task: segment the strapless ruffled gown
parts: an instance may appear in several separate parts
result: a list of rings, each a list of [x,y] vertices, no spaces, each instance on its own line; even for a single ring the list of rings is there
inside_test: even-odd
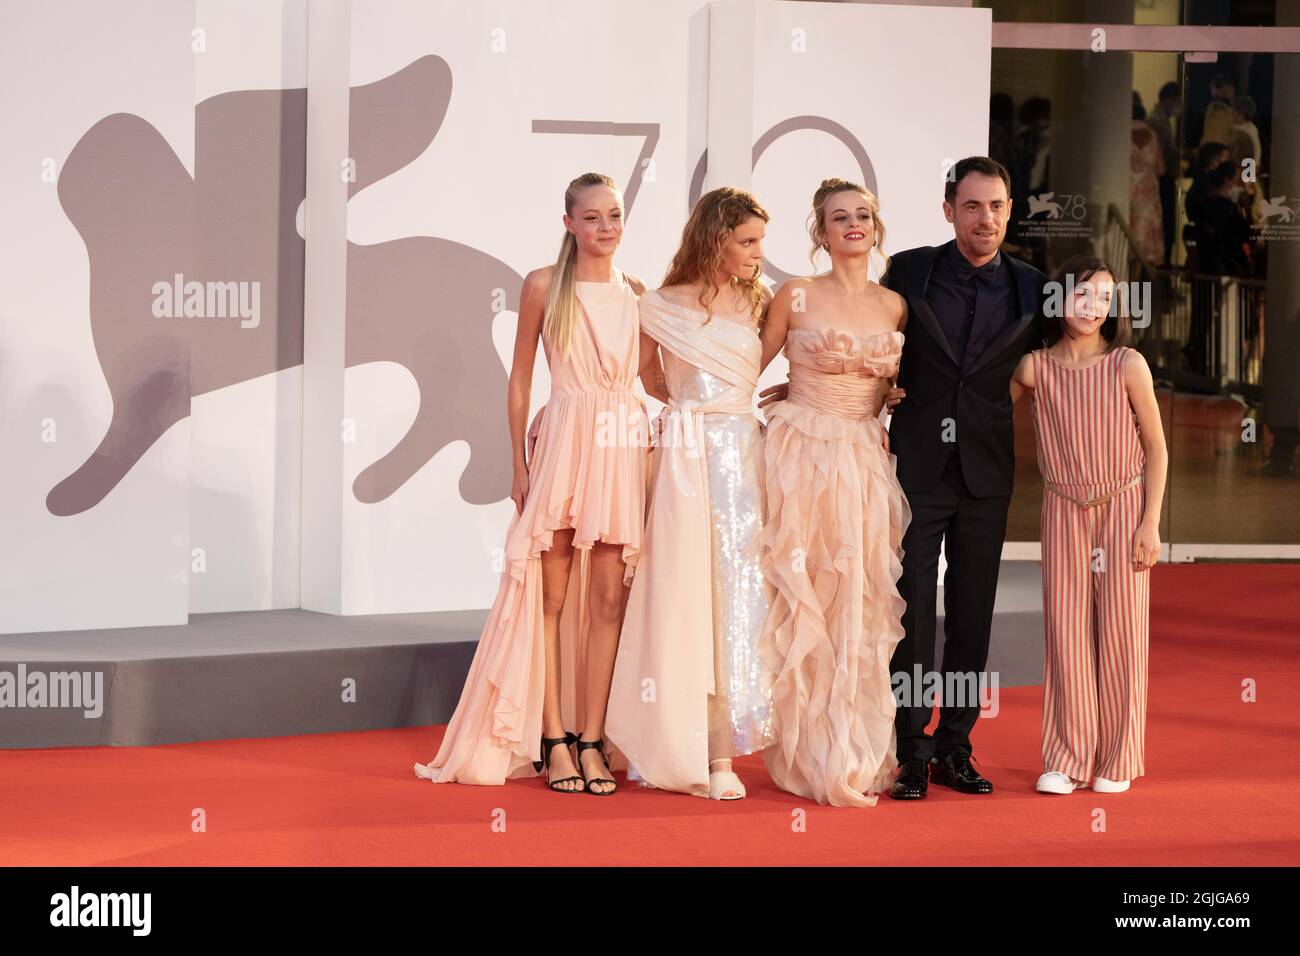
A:
[[[904,605],[896,586],[901,573],[901,543],[911,512],[895,473],[895,460],[882,446],[883,427],[877,419],[900,360],[903,335],[897,332],[860,336],[834,329],[791,329],[784,350],[791,366],[788,398],[770,408],[764,443],[765,481],[769,516],[762,535],[762,569],[776,592],[760,645],[763,660],[773,674],[773,715],[776,744],[763,754],[773,781],[782,789],[829,805],[872,806],[896,767],[895,702],[889,663],[902,634],[901,617]]]
[[[573,527],[575,552],[560,625],[561,708],[566,730],[582,729],[587,596],[591,547],[598,541],[622,545],[626,581],[631,580],[641,549],[649,468],[649,428],[643,401],[633,388],[639,365],[639,319],[637,295],[622,277],[614,282],[577,281],[575,288],[580,310],[569,351],[560,357],[544,341],[553,383],[529,468],[529,488],[522,512],[513,516],[507,533],[501,582],[456,709],[435,758],[428,764],[415,764],[415,775],[438,782],[502,785],[507,777],[534,775],[533,761],[539,758],[545,671],[541,562],[556,530]]]

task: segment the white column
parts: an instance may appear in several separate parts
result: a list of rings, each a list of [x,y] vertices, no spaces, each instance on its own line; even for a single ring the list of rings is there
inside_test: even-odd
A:
[[[343,171],[348,152],[349,92],[350,0],[313,0],[308,13],[308,68],[305,291],[304,296],[303,445],[301,607],[328,613],[341,613],[342,503],[345,492],[341,433],[344,402],[347,254],[347,182]]]

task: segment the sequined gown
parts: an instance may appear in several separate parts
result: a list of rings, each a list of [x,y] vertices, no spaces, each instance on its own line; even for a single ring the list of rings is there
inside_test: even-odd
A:
[[[762,567],[776,593],[760,642],[760,654],[773,676],[774,745],[763,756],[774,783],[787,791],[834,806],[872,806],[896,767],[895,704],[889,662],[901,637],[903,602],[898,592],[903,534],[910,520],[910,508],[896,477],[896,461],[882,446],[883,427],[877,419],[901,356],[903,334],[895,332],[859,336],[839,329],[791,329],[784,351],[791,365],[788,398],[770,408],[764,444],[764,478],[769,514],[761,537]]]
[[[607,719],[607,735],[628,760],[631,775],[660,788],[708,796],[708,761],[756,752],[771,744],[770,678],[758,655],[758,639],[770,606],[771,592],[760,567],[758,541],[765,509],[761,483],[761,428],[751,405],[761,357],[761,342],[752,327],[671,303],[656,292],[645,293],[640,302],[641,329],[660,343],[670,395],[666,428],[652,461],[653,484],[641,565],[633,585],[619,647]]]

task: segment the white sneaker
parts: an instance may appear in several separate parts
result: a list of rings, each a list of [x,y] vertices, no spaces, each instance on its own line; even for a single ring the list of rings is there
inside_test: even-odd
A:
[[[1036,786],[1037,792],[1056,794],[1067,794],[1082,786],[1073,780],[1065,774],[1061,772],[1052,771],[1043,773],[1038,779]]]
[[[1098,776],[1094,778],[1092,786],[1093,791],[1099,793],[1121,793],[1127,791],[1130,786],[1130,781],[1126,780],[1120,781],[1114,781]]]

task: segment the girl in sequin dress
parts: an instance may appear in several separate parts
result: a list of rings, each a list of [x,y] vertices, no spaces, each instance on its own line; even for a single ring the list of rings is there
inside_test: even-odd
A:
[[[640,567],[632,587],[611,688],[606,732],[629,763],[629,772],[654,787],[724,800],[742,799],[746,789],[731,768],[731,758],[762,750],[771,743],[770,678],[758,654],[758,639],[772,596],[761,569],[758,542],[764,511],[761,481],[761,427],[752,406],[762,355],[757,323],[769,295],[759,280],[762,260],[760,245],[769,216],[749,193],[727,187],[706,194],[696,203],[663,286],[640,299],[641,332],[661,355],[671,399],[659,423],[648,518]]]

